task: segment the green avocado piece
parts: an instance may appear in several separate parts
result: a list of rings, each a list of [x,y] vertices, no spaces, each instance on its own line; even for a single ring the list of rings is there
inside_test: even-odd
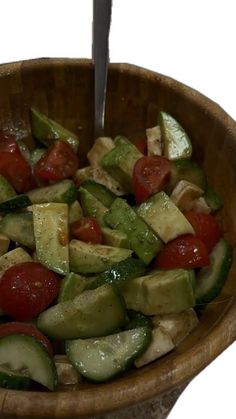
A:
[[[164,142],[164,156],[171,160],[176,160],[181,159],[190,158],[192,154],[192,147],[191,142],[187,134],[182,127],[172,116],[165,112],[160,112],[158,118],[158,122],[160,126],[161,130],[161,134]]]
[[[104,216],[108,210],[99,200],[86,189],[82,187],[80,187],[78,192],[79,194],[79,198],[83,213],[86,216],[90,216],[95,217],[98,223],[101,227],[105,227]]]
[[[127,235],[129,242],[130,247],[144,263],[148,265],[156,255],[161,248],[162,244],[160,240],[142,219],[126,202],[126,201],[120,198],[117,198],[112,205],[110,209],[107,213],[104,218],[106,223],[111,227],[119,230],[123,232]]]
[[[122,248],[118,248],[109,246],[89,244],[78,240],[72,240],[69,245],[70,253],[70,270],[77,273],[98,273],[102,272],[110,267],[116,263],[126,259],[131,256],[132,250]]]
[[[146,315],[151,315],[173,313],[177,313],[194,306],[195,302],[193,283],[194,271],[181,269],[175,269],[173,270],[158,270],[151,274],[130,280],[123,283],[120,288],[125,300],[127,308],[130,309],[141,312]]]
[[[39,141],[48,147],[55,142],[55,140],[59,139],[64,141],[71,145],[75,152],[78,150],[79,142],[77,135],[71,132],[55,121],[49,118],[37,110],[31,107],[31,127],[33,136]]]
[[[124,303],[122,298],[118,291],[110,285],[106,284],[94,290],[85,291],[72,300],[59,303],[51,307],[39,315],[37,323],[38,328],[49,337],[57,339],[68,339],[85,338],[108,335],[127,322],[126,312]]]
[[[194,234],[194,231],[191,225],[186,218],[178,208],[172,201],[164,191],[157,193],[150,198],[139,206],[137,213],[153,230],[165,243],[181,235],[186,234]]]
[[[101,161],[101,165],[110,175],[124,186],[127,191],[132,192],[132,181],[133,169],[136,162],[139,159],[143,156],[135,146],[124,137],[117,137],[114,141],[115,147],[103,157]]]

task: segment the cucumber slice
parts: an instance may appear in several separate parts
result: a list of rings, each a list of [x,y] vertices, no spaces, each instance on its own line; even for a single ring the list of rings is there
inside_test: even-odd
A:
[[[36,164],[47,151],[47,149],[45,148],[37,148],[31,152],[30,159],[30,163],[32,167],[36,165]]]
[[[196,304],[207,304],[219,294],[225,283],[232,263],[232,248],[224,239],[220,239],[220,240],[216,245],[210,255],[210,267],[202,268],[197,275],[196,282],[195,294],[196,300]]]
[[[0,222],[0,232],[6,236],[11,240],[19,243],[31,249],[35,249],[35,243],[33,225],[33,217],[31,212],[20,212],[18,213],[10,213],[4,216],[4,217]]]
[[[182,160],[171,161],[171,167],[170,180],[167,187],[168,192],[170,194],[179,181],[185,180],[199,187],[204,191],[206,187],[206,178],[203,170],[193,161],[187,160],[182,159]]]
[[[66,342],[66,353],[73,366],[77,369],[80,374],[91,380],[98,382],[106,381],[120,374],[127,369],[138,356],[143,353],[149,344],[151,337],[151,329],[147,327],[142,327],[99,338],[82,340],[80,339]]]
[[[102,235],[102,242],[106,245],[123,248],[129,248],[129,241],[127,236],[124,232],[106,227],[102,227],[101,229]]]
[[[33,205],[33,219],[37,258],[40,263],[53,271],[63,275],[69,274],[69,257],[68,234],[68,205],[63,203],[48,203],[44,204]]]
[[[49,146],[54,143],[55,140],[59,139],[64,141],[71,145],[76,153],[78,149],[79,141],[77,135],[71,132],[55,121],[49,118],[35,109],[31,107],[31,127],[33,136],[39,141],[45,145]]]
[[[13,212],[15,211],[31,205],[31,202],[28,196],[21,194],[23,195],[18,195],[1,203],[0,204],[0,213],[6,213]]]
[[[51,307],[39,315],[37,324],[38,328],[51,338],[60,339],[65,339],[88,338],[98,336],[102,336],[111,333],[119,327],[124,325],[126,321],[126,312],[124,302],[117,290],[110,285],[105,285],[94,290],[85,291],[72,300],[59,303]]]
[[[187,134],[182,127],[172,116],[165,112],[160,112],[158,117],[158,121],[161,129],[161,133],[164,143],[164,155],[170,160],[176,160],[181,159],[190,158],[192,154],[192,147],[191,142]]]
[[[7,368],[1,365],[0,370],[0,387],[9,389],[26,390],[30,388],[31,380],[27,377],[22,376],[11,371]]]
[[[8,181],[1,175],[0,176],[0,202],[3,202],[9,199],[10,199],[16,195],[16,193],[14,189]]]
[[[84,215],[87,216],[95,217],[99,225],[102,227],[106,226],[104,219],[104,215],[108,212],[108,208],[107,208],[93,195],[87,190],[80,186],[79,191],[79,197],[81,205],[83,212]]]
[[[21,153],[26,161],[30,164],[31,162],[31,155],[29,149],[26,144],[25,144],[23,140],[18,140],[17,143],[20,149]]]
[[[60,290],[58,298],[58,302],[68,301],[73,299],[78,295],[82,293],[86,286],[86,281],[79,275],[72,272],[65,276],[64,278],[61,282]]]
[[[217,212],[221,207],[222,209],[223,203],[220,197],[219,196],[211,187],[207,186],[206,191],[204,197],[207,203],[213,212]]]
[[[131,311],[131,309],[128,313],[129,317],[129,321],[125,327],[125,330],[128,330],[143,327],[148,327],[152,328],[152,326],[151,317],[145,315],[139,312]]]
[[[51,390],[55,390],[57,385],[57,377],[55,365],[52,359],[44,348],[42,344],[38,342],[32,337],[19,334],[13,334],[0,338],[0,368],[6,368],[13,372],[14,374],[29,378],[41,384]]]
[[[76,199],[76,201],[72,203],[69,207],[69,215],[68,213],[69,221],[68,219],[70,225],[72,223],[76,221],[77,221],[83,217],[83,212],[79,202]]]
[[[17,248],[12,250],[6,253],[0,257],[0,275],[5,271],[15,265],[21,263],[27,262],[31,262],[32,260],[31,256],[23,249],[19,247]]]
[[[94,289],[106,283],[118,285],[124,282],[124,281],[132,279],[144,274],[146,270],[146,266],[142,261],[138,259],[134,259],[130,257],[118,263],[113,265],[113,266],[102,273],[94,280],[87,285],[86,289]]]
[[[105,207],[110,208],[110,207],[117,196],[112,192],[105,186],[99,183],[98,183],[91,179],[86,179],[81,185],[81,186],[97,198]]]
[[[73,203],[77,198],[77,189],[75,185],[72,180],[67,179],[49,186],[34,189],[28,192],[27,195],[33,204],[37,204],[53,202],[58,203],[66,203],[69,205]]]

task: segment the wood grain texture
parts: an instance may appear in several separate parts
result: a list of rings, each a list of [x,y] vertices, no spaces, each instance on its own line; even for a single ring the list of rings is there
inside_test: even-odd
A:
[[[207,174],[208,181],[224,199],[224,207],[220,215],[221,225],[226,237],[235,246],[236,236],[236,123],[217,105],[196,91],[167,77],[137,67],[124,64],[116,64],[109,67],[105,131],[106,135],[114,136],[118,134],[128,135],[132,140],[144,136],[145,128],[156,125],[158,111],[165,110],[177,118],[190,135],[193,145],[196,160],[202,164]],[[192,378],[234,341],[236,334],[236,303],[235,299],[236,279],[236,264],[235,259],[226,285],[220,295],[206,310],[202,316],[199,327],[173,352],[154,363],[139,370],[133,370],[109,383],[97,385],[83,382],[78,388],[61,389],[55,393],[0,390],[0,407],[1,417],[55,418],[71,418],[98,415],[142,402],[175,389]],[[86,154],[93,142],[93,64],[87,60],[53,59],[40,59],[0,66],[0,128],[12,132],[19,138],[26,138],[29,145],[33,144],[29,122],[29,107],[33,106],[60,122],[69,129],[80,135],[80,163],[86,165]]]

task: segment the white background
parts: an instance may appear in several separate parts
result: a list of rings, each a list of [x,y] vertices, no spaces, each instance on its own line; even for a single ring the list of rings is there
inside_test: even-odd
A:
[[[112,62],[127,62],[139,65],[170,76],[200,91],[220,104],[232,117],[236,120],[236,64],[235,55],[236,45],[235,0],[113,0],[113,13],[110,40],[110,57]],[[0,63],[39,57],[91,57],[92,0],[0,0],[0,22]],[[234,401],[236,395],[236,344],[233,344],[194,380],[183,393],[169,417],[171,419],[198,419],[217,418],[236,419],[236,409]]]

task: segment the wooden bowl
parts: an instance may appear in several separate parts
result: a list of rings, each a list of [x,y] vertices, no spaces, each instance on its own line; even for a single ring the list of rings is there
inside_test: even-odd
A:
[[[234,246],[236,237],[236,124],[218,105],[194,90],[165,76],[133,66],[124,64],[110,65],[109,69],[105,131],[107,135],[127,134],[131,139],[142,137],[146,128],[156,124],[158,110],[164,110],[170,113],[180,121],[191,137],[196,160],[202,164],[206,172],[209,183],[215,188],[224,200],[224,207],[220,214],[223,232],[228,239]],[[133,405],[176,388],[193,377],[234,341],[236,334],[235,277],[236,265],[235,259],[226,285],[218,298],[208,306],[201,319],[200,326],[173,352],[159,360],[139,370],[133,370],[109,383],[96,385],[87,383],[71,391],[61,390],[55,393],[0,390],[0,408],[1,416],[65,418],[81,417],[100,414]],[[80,151],[80,164],[86,164],[86,154],[93,142],[93,65],[89,60],[54,59],[39,59],[0,66],[0,127],[16,134],[17,138],[27,138],[30,146],[32,142],[29,120],[29,107],[34,106],[60,122],[73,131],[79,133],[81,142]]]

